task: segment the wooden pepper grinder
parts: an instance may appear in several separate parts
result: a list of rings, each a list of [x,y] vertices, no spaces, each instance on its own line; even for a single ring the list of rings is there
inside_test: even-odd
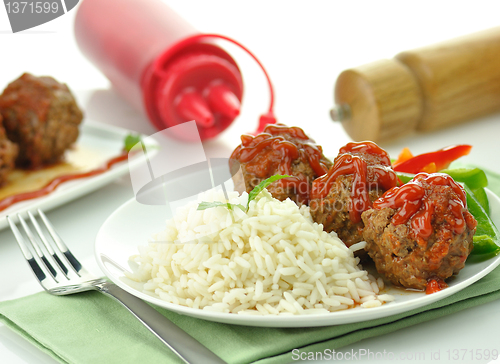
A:
[[[330,111],[333,120],[340,121],[347,132],[355,141],[372,140],[378,142],[395,138],[412,130],[429,131],[449,126],[500,111],[500,27],[498,27],[418,49],[400,53],[393,59],[387,59],[343,71],[338,78],[334,90],[336,106]]]

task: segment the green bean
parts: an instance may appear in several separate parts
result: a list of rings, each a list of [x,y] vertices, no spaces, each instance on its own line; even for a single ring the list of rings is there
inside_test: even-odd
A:
[[[471,253],[472,256],[475,256],[481,260],[488,259],[497,255],[500,253],[500,238],[498,230],[490,218],[469,187],[466,185],[464,186],[466,193],[468,210],[473,215],[477,222],[476,232],[473,239],[474,247]]]

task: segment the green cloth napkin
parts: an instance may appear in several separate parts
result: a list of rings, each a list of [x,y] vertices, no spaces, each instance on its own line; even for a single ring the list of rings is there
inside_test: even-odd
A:
[[[0,302],[0,321],[61,363],[182,363],[179,359],[162,344],[127,311],[111,299],[97,292],[91,292],[59,297],[42,292],[33,295],[9,301]],[[230,325],[206,321],[176,314],[160,308],[157,309],[176,324],[229,363],[246,363],[275,364],[292,362],[292,349],[299,349],[306,352],[338,349],[364,339],[391,332],[453,313],[500,298],[500,266],[485,277],[463,290],[445,299],[424,307],[400,314],[380,319],[351,324],[316,328],[264,328]],[[490,190],[500,195],[500,176],[489,172]]]

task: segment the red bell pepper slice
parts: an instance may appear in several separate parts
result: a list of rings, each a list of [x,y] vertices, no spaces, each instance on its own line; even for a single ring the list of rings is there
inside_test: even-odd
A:
[[[416,174],[426,169],[424,168],[434,162],[436,171],[438,171],[447,168],[451,162],[470,153],[472,146],[470,145],[453,145],[433,152],[421,154],[400,163],[396,163],[392,166],[395,171]]]

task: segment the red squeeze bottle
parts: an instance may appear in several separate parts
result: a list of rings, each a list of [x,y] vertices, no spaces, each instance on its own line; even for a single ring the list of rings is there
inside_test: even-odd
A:
[[[243,81],[238,65],[228,53],[218,46],[208,41],[207,38],[223,39],[237,45],[246,51],[261,67],[269,84],[271,98],[269,111],[260,118],[257,132],[261,131],[265,125],[276,122],[273,112],[274,97],[271,82],[263,66],[250,51],[232,39],[214,34],[201,34],[165,4],[158,0],[85,0],[80,4],[75,20],[75,35],[77,43],[82,51],[108,78],[118,93],[137,108],[145,112],[153,124],[160,130],[188,121],[195,120],[202,140],[215,137],[230,125],[239,114],[243,92]]]

